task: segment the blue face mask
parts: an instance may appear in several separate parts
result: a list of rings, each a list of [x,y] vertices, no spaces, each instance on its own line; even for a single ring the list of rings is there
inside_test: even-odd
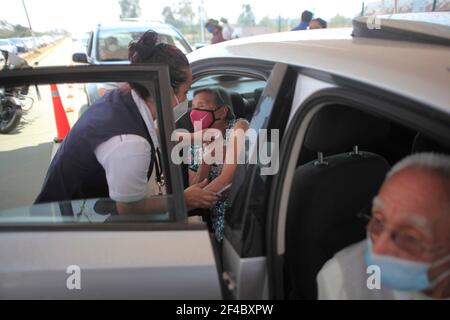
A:
[[[214,32],[214,28],[212,26],[208,26],[207,28],[208,32],[213,33]]]
[[[366,254],[366,262],[368,266],[375,265],[379,267],[381,272],[381,283],[389,288],[404,291],[422,291],[432,288],[441,281],[450,275],[450,270],[448,270],[438,277],[435,281],[431,282],[428,277],[428,272],[430,268],[442,264],[450,259],[450,254],[433,263],[420,262],[402,259],[394,257],[374,254],[372,250],[372,242],[369,236],[368,239],[368,248]]]

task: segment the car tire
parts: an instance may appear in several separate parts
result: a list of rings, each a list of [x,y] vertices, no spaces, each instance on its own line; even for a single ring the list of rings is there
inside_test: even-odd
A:
[[[10,132],[16,128],[19,124],[23,113],[21,107],[16,105],[11,105],[6,108],[11,108],[11,111],[9,111],[11,115],[12,116],[4,121],[3,122],[3,118],[0,122],[0,132],[1,134],[5,134]]]

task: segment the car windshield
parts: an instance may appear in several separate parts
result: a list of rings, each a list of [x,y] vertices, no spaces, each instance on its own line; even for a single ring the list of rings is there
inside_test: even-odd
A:
[[[9,45],[10,44],[9,41],[5,40],[0,40],[0,45]]]
[[[136,31],[120,30],[100,30],[97,44],[98,48],[98,54],[97,59],[100,61],[128,61],[128,46],[130,42],[138,39],[147,29]],[[168,44],[175,45],[184,53],[189,52],[180,38],[177,38],[175,34],[164,33],[160,32],[159,34],[161,41]]]

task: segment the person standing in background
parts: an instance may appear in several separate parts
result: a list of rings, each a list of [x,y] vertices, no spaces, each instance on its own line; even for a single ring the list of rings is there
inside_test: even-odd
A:
[[[309,29],[320,29],[327,28],[327,22],[324,20],[320,18],[312,19],[309,25]]]
[[[305,10],[302,14],[300,23],[294,28],[290,31],[304,30],[307,30],[311,21],[313,17],[313,13],[309,11]]]
[[[209,19],[205,27],[207,28],[208,32],[212,34],[213,36],[211,40],[211,44],[219,43],[225,41],[225,40],[222,34],[222,27],[220,26],[218,21],[214,19]]]
[[[232,38],[234,30],[233,29],[228,22],[228,20],[227,19],[222,17],[220,20],[222,23],[222,34],[225,41],[233,39]]]

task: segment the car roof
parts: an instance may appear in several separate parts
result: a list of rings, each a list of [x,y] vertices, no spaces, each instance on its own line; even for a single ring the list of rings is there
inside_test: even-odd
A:
[[[352,28],[344,29],[326,29],[286,32],[243,38],[224,42],[204,47],[188,54],[189,61],[193,64],[201,60],[216,58],[241,58],[279,62],[301,67],[305,67],[323,71],[365,83],[407,97],[434,107],[450,114],[450,47],[446,46],[406,41],[399,41],[369,38],[352,38]]]
[[[116,30],[120,29],[135,30],[142,30],[155,29],[155,31],[170,30],[177,30],[173,26],[163,23],[156,21],[147,21],[143,22],[139,21],[122,21],[122,22],[99,24],[97,29],[106,30]]]

